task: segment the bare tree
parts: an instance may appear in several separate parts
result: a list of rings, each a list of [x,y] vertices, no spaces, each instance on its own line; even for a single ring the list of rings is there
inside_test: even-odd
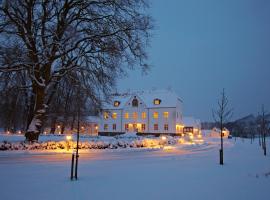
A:
[[[145,50],[148,44],[148,39],[151,37],[149,32],[152,28],[151,18],[143,12],[148,6],[145,0],[97,0],[93,1],[79,0],[13,0],[11,1],[3,1],[0,6],[0,73],[10,73],[15,74],[19,72],[23,72],[27,75],[26,79],[30,84],[31,93],[28,124],[25,136],[28,141],[38,140],[39,135],[43,124],[46,113],[54,95],[59,81],[70,72],[77,75],[81,78],[76,80],[82,85],[82,90],[86,90],[93,100],[100,102],[109,94],[115,85],[116,78],[124,74],[126,67],[140,66],[144,71],[149,67],[145,62],[147,56]],[[6,59],[10,49],[17,49],[21,53],[13,59]]]
[[[266,119],[266,112],[264,106],[265,105],[262,105],[261,112],[258,118],[259,118],[259,133],[261,140],[261,144],[265,157],[267,153],[266,149],[267,151],[266,142],[266,138],[268,130],[268,123]]]
[[[221,146],[219,153],[220,153],[220,165],[223,165],[224,163],[223,154],[224,156],[223,149],[223,135],[224,137],[223,131],[224,127],[224,123],[228,122],[232,115],[232,109],[229,108],[229,101],[225,93],[225,91],[223,88],[220,99],[218,101],[218,107],[217,109],[212,111],[213,117],[216,123],[218,123],[220,128],[220,132]]]

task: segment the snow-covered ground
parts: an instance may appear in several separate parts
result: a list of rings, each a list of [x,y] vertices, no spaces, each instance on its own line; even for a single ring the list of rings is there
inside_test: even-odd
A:
[[[219,139],[206,139],[205,143],[199,144],[166,146],[166,148],[150,149],[115,149],[82,151],[80,155],[79,168],[79,179],[75,181],[69,181],[70,167],[70,154],[61,154],[57,153],[49,154],[44,153],[37,154],[25,153],[15,153],[11,151],[0,153],[0,195],[1,199],[12,199],[16,200],[31,199],[63,199],[67,200],[82,199],[102,200],[109,199],[156,199],[209,199],[223,200],[232,199],[239,200],[270,199],[270,156],[264,156],[256,140],[252,145],[248,139],[225,140],[225,149],[224,153],[225,165],[221,167],[218,162]]]

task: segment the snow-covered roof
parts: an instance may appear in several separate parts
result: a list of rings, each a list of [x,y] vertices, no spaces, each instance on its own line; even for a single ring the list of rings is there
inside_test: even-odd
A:
[[[176,93],[172,91],[168,90],[149,90],[151,91],[146,91],[132,92],[128,94],[118,95],[112,96],[110,103],[105,103],[103,106],[104,109],[123,109],[128,101],[135,96],[142,100],[145,105],[149,108],[158,107],[176,107],[177,105],[177,101],[183,102],[182,101]],[[159,105],[155,105],[154,102],[155,99],[160,99],[161,101]],[[120,105],[117,107],[113,106],[115,101],[119,101]]]

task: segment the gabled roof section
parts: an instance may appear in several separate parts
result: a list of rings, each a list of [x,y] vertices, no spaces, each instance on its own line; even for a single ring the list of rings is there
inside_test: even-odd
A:
[[[177,105],[177,101],[183,102],[182,101],[175,92],[167,90],[153,90],[151,91],[144,91],[139,94],[138,94],[144,102],[146,105],[146,106],[151,108],[154,107],[176,107]],[[160,100],[160,104],[159,105],[155,105],[154,102],[155,99],[159,99]]]
[[[142,100],[145,105],[149,108],[160,107],[176,107],[178,102],[182,102],[182,101],[176,93],[172,91],[168,90],[152,90],[148,91],[145,91],[133,92],[126,94],[112,96],[110,103],[106,103],[103,105],[103,109],[123,109],[126,105],[129,100],[135,96]],[[154,102],[155,98],[160,100],[160,104],[155,106]],[[114,101],[119,101],[120,105],[117,107],[114,106]]]

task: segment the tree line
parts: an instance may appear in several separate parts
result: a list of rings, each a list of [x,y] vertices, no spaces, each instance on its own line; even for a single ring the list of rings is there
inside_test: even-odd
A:
[[[148,68],[146,50],[151,36],[150,32],[153,27],[152,18],[145,12],[149,6],[145,0],[97,0],[93,1],[79,0],[14,0],[12,1],[2,1],[0,5],[0,91],[1,121],[6,129],[15,130],[20,127],[24,131],[27,141],[38,140],[38,136],[49,119],[53,122],[60,114],[63,120],[74,118],[74,113],[78,106],[84,108],[84,112],[97,112],[103,101],[109,100],[109,96],[114,89],[117,78],[125,75],[127,69],[139,68],[145,72]]]

